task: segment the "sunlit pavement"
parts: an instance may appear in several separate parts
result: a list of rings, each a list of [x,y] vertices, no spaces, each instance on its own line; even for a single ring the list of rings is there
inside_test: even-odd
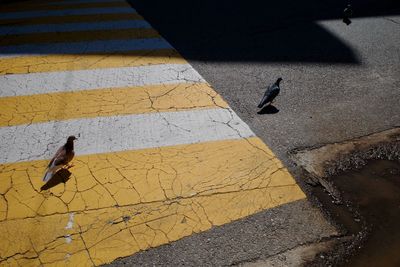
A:
[[[230,106],[273,151],[293,174],[298,174],[299,166],[293,164],[290,152],[334,144],[384,131],[400,125],[400,96],[399,92],[400,76],[399,40],[400,2],[388,0],[380,1],[369,1],[353,0],[354,16],[350,25],[343,23],[341,16],[345,3],[336,1],[217,1],[207,0],[191,2],[182,0],[168,1],[146,0],[131,0],[134,6],[190,63],[213,87]],[[245,266],[249,262],[262,265],[262,259],[281,259],[280,263],[273,262],[274,266],[294,266],[284,259],[291,259],[289,251],[300,244],[317,242],[325,235],[317,230],[319,226],[312,217],[302,216],[311,207],[301,208],[296,203],[308,201],[303,200],[283,205],[178,241],[117,261],[119,265],[127,264],[136,266],[169,265],[204,266],[204,261],[210,266]],[[279,112],[258,114],[256,107],[266,84],[282,76],[281,92],[274,105]],[[342,252],[348,253],[341,260],[347,261],[352,246],[342,239],[343,251],[334,247],[331,254],[318,255],[319,266],[333,266]],[[302,183],[305,175],[297,175],[297,179],[306,192],[314,187]],[[328,194],[324,195],[329,203],[333,200]],[[309,166],[309,161],[303,161],[304,165]],[[297,256],[296,264],[301,265]],[[339,209],[347,209],[344,204]],[[357,146],[357,155],[361,149]],[[331,236],[331,240],[339,239]]]
[[[73,1],[27,1],[1,6],[0,27],[0,264],[28,266],[65,264],[73,266],[98,265],[185,237],[273,207],[303,199],[305,196],[290,174],[273,153],[250,129],[198,73],[125,1],[77,0]],[[48,161],[69,135],[79,136],[75,149],[74,167],[58,174],[46,184],[41,181]]]

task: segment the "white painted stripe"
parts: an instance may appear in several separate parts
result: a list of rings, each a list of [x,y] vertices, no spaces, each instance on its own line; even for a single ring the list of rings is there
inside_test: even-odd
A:
[[[83,42],[61,43],[38,44],[18,45],[0,47],[0,59],[5,58],[9,58],[25,56],[32,56],[58,54],[78,54],[101,53],[106,53],[110,55],[114,52],[120,52],[140,50],[165,49],[171,49],[172,47],[164,38],[147,38],[145,39],[110,40],[92,41]]]
[[[49,24],[14,26],[0,26],[0,35],[4,35],[11,34],[16,35],[16,34],[39,33],[62,32],[76,32],[80,31],[101,30],[118,30],[123,29],[146,28],[152,28],[146,21],[142,20],[125,20],[123,21],[94,22],[78,23],[54,24]]]
[[[100,69],[72,71],[7,75],[0,76],[0,84],[1,86],[0,97],[2,97],[41,94],[68,91],[77,91],[93,89],[151,85],[170,83],[199,82],[205,82],[203,78],[188,64],[159,64],[161,65]]]
[[[244,138],[254,136],[254,134],[249,128],[231,109],[216,109],[198,110],[119,116],[72,120],[0,128],[0,163],[5,163],[45,159],[51,158],[59,146],[65,143],[67,136],[72,135],[79,136],[75,148],[76,155],[92,154],[143,149],[211,141]]]
[[[78,15],[101,14],[106,14],[129,13],[136,13],[135,9],[128,7],[106,7],[104,8],[88,8],[76,9],[54,10],[32,11],[14,12],[0,13],[0,22],[2,18],[3,19],[18,19],[31,18],[39,17],[62,16]]]

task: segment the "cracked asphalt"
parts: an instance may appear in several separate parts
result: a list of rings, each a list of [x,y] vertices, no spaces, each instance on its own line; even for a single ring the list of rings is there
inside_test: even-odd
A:
[[[400,40],[399,21],[400,7],[397,1],[352,1],[354,12],[352,23],[348,26],[341,21],[341,13],[347,2],[335,1],[255,1],[251,2],[229,1],[176,1],[162,2],[153,0],[130,2],[160,34],[170,42],[228,103],[229,105],[272,150],[290,171],[307,194],[308,189],[298,168],[287,155],[294,149],[319,146],[343,141],[393,128],[400,125],[400,52],[398,44]],[[252,261],[256,265],[291,266],[288,252],[301,248],[301,244],[317,244],[322,240],[335,241],[340,235],[322,218],[310,217],[309,211],[316,217],[319,211],[311,206],[306,199],[271,209],[246,218],[167,245],[116,261],[113,266],[130,265],[142,266],[161,265],[213,266],[242,265]],[[266,85],[274,81],[278,77],[283,77],[280,94],[274,104],[278,112],[274,114],[258,114],[256,107]],[[298,260],[295,265],[305,263]]]
[[[342,23],[340,17],[342,6],[336,1],[288,1],[253,3],[222,1],[134,1],[132,5],[120,0],[50,0],[46,1],[31,0],[0,5],[0,265],[53,265],[89,266],[106,264],[146,266],[163,265],[214,266],[255,264],[288,265],[291,257],[304,259],[302,250],[313,250],[313,255],[327,248],[323,245],[343,236],[307,198],[308,188],[287,153],[296,148],[338,142],[400,125],[399,5],[393,1],[354,1],[355,17],[349,27]],[[58,172],[46,185],[41,181],[47,162],[71,134],[80,136],[75,148],[74,168]],[[256,106],[265,86],[280,76],[284,78],[281,93],[274,104],[278,112],[273,114],[257,114]]]
[[[0,265],[42,265],[95,266],[188,237],[192,248],[198,247],[198,242],[191,240],[212,234],[213,229],[262,211],[269,212],[261,231],[269,229],[276,238],[268,255],[276,255],[282,250],[337,234],[335,230],[307,200],[304,193],[288,170],[269,148],[229,106],[205,79],[154,29],[126,1],[114,0],[41,1],[33,0],[0,5],[0,246]],[[41,181],[49,160],[70,134],[78,136],[72,168],[60,170],[46,185]],[[235,256],[214,258],[239,263],[255,255],[242,252]],[[263,242],[272,235],[266,234],[243,242]],[[212,260],[200,256],[197,263],[214,264]],[[238,238],[236,250],[245,247]],[[257,230],[248,227],[249,238]],[[149,259],[144,265],[157,264]],[[204,247],[201,252],[214,251]],[[291,231],[277,231],[282,227]]]

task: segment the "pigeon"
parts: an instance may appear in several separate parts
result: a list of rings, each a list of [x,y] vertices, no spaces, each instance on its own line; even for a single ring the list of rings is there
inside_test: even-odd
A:
[[[353,14],[353,12],[351,4],[348,4],[346,8],[343,11],[343,22],[347,25],[351,24],[351,20],[349,19]]]
[[[258,108],[262,108],[265,104],[270,103],[272,103],[275,98],[279,93],[280,92],[280,88],[279,85],[282,79],[283,78],[278,78],[276,82],[268,87],[263,97],[258,106]]]
[[[43,178],[43,182],[48,182],[54,175],[58,171],[64,167],[68,165],[69,162],[73,159],[74,155],[74,143],[73,141],[78,139],[74,136],[69,136],[66,143],[63,146],[59,148],[54,156],[49,163],[47,167],[46,172]]]

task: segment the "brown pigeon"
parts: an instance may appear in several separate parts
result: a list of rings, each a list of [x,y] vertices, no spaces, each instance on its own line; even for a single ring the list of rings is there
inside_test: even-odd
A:
[[[45,176],[44,175],[43,180],[44,182],[48,182],[54,175],[57,171],[66,166],[73,159],[74,155],[74,143],[73,141],[77,139],[75,136],[69,136],[66,143],[61,147],[58,149],[55,155],[51,160],[48,165]]]

